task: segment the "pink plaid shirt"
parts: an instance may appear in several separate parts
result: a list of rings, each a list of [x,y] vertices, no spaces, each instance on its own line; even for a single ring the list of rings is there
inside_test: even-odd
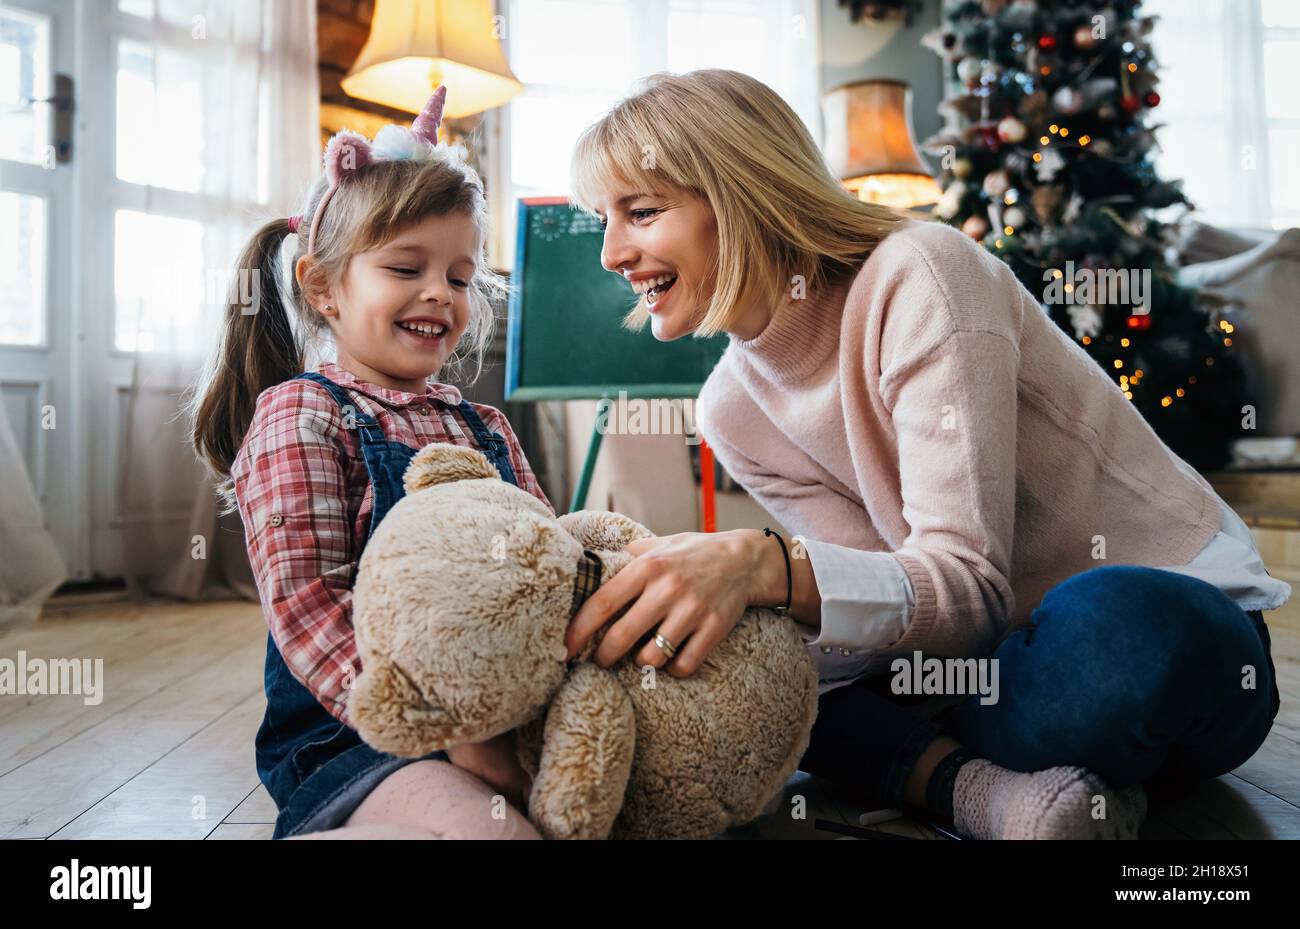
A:
[[[344,427],[340,407],[324,388],[307,380],[288,380],[260,393],[250,427],[230,471],[246,535],[247,549],[270,632],[290,670],[334,717],[347,724],[346,693],[360,671],[351,618],[352,588],[358,555],[368,531],[373,496],[357,433]],[[454,411],[462,396],[454,386],[430,382],[423,394],[403,392],[364,382],[334,363],[324,363],[317,370],[353,396],[360,410],[375,417],[387,438],[417,448],[436,441],[476,447],[471,433]],[[550,507],[504,414],[489,405],[472,404],[489,429],[505,437],[519,486]]]

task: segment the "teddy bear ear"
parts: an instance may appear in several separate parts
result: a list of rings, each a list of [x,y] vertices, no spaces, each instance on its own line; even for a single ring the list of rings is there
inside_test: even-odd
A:
[[[438,484],[464,480],[499,477],[498,472],[482,453],[472,448],[448,443],[431,443],[423,448],[413,457],[404,473],[404,485],[407,493]]]

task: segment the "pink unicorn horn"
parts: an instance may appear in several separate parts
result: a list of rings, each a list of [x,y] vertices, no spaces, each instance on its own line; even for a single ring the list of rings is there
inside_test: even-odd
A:
[[[412,124],[412,133],[434,145],[438,145],[438,130],[442,120],[446,95],[446,85],[440,85],[433,93],[422,110]]]

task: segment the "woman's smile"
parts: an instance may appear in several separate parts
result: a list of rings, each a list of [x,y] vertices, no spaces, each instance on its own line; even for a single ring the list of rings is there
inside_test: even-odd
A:
[[[627,276],[635,293],[646,295],[646,309],[652,313],[661,312],[668,292],[677,281],[678,276],[671,272],[661,272],[645,274],[628,274]]]

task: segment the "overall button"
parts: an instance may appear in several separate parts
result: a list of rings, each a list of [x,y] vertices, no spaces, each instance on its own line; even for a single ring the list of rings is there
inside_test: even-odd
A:
[[[832,652],[832,648],[828,646],[821,646],[821,650],[823,654],[829,654]]]

